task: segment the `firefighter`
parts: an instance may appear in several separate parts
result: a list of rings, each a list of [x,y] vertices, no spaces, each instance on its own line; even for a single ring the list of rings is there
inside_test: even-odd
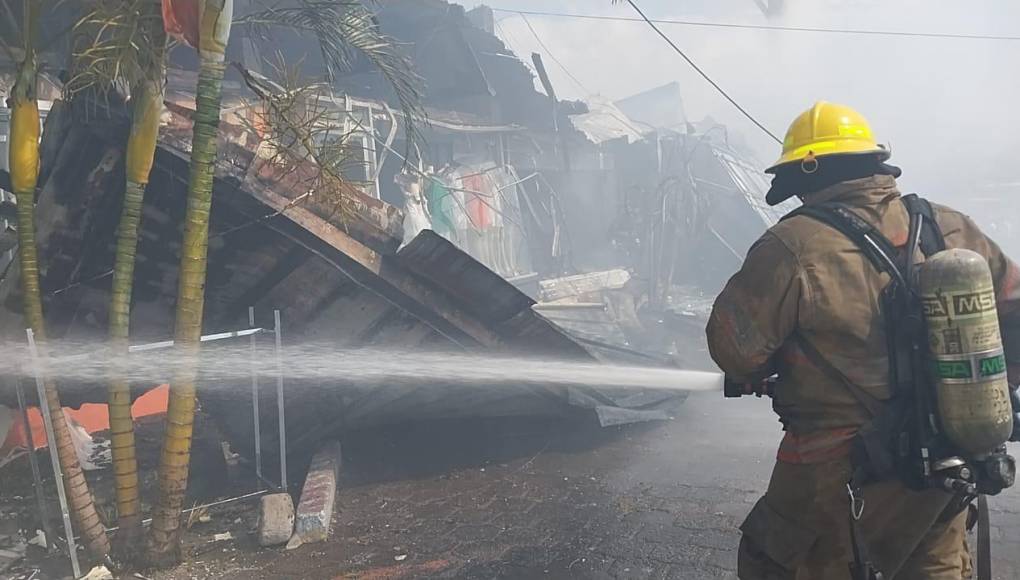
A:
[[[741,580],[848,580],[855,555],[848,512],[857,511],[862,544],[885,580],[958,580],[972,577],[972,564],[966,540],[968,512],[941,489],[912,490],[896,478],[869,483],[852,499],[847,492],[853,469],[850,457],[853,439],[870,415],[859,397],[822,368],[807,351],[819,353],[847,379],[883,405],[890,401],[889,362],[880,296],[890,277],[874,269],[853,241],[827,225],[807,216],[793,216],[772,227],[752,246],[742,266],[717,298],[706,331],[712,358],[731,379],[751,383],[778,373],[772,403],[785,432],[767,491],[743,522],[737,574]],[[872,225],[899,249],[907,245],[909,219],[896,182],[902,171],[888,163],[890,151],[877,143],[865,118],[849,107],[821,101],[795,119],[785,137],[780,159],[766,171],[774,176],[766,201],[773,206],[796,195],[806,205],[839,202]],[[948,248],[968,248],[986,257],[993,279],[1010,385],[1020,380],[1020,270],[967,216],[949,208],[932,203],[934,216]]]

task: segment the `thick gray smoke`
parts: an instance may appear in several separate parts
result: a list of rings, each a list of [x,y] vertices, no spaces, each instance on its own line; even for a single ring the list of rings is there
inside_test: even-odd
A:
[[[1014,74],[1020,53],[1020,41],[907,37],[727,29],[666,25],[663,29],[744,106],[781,137],[791,119],[817,99],[841,102],[857,107],[871,120],[880,139],[892,145],[894,162],[903,168],[902,187],[967,211],[1016,256],[1020,243],[1009,231],[1009,214],[1016,214],[1020,180],[1020,166],[1013,158],[1020,145],[1020,75]],[[643,24],[529,16],[529,20],[547,46],[586,88],[581,88],[554,63],[547,66],[560,95],[581,99],[589,91],[615,99],[675,80],[682,84],[688,117],[695,120],[709,115],[743,134],[765,165],[777,155],[777,145],[742,117]],[[651,17],[693,20],[833,28],[1020,36],[1020,4],[1009,0],[986,0],[974,2],[931,2],[927,0],[785,0],[784,15],[768,20],[753,0],[639,0],[639,4]],[[552,3],[539,0],[488,0],[496,8],[634,16],[627,3],[591,0]],[[521,18],[498,12],[501,32],[518,53],[545,52]]]

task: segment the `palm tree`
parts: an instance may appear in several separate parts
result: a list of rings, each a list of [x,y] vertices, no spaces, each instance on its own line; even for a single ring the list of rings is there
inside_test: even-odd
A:
[[[126,150],[125,169],[126,185],[117,237],[109,317],[110,348],[114,358],[127,353],[133,279],[144,194],[153,162],[163,104],[166,50],[166,37],[159,4],[152,0],[99,0],[92,11],[80,20],[75,27],[87,46],[74,54],[76,73],[68,84],[68,92],[73,95],[92,87],[101,92],[114,90],[119,83],[129,86],[132,123]],[[141,532],[140,500],[130,385],[114,368],[108,385],[111,440],[118,520],[117,551],[124,561],[135,559]]]
[[[211,204],[222,93],[222,83],[226,66],[225,57],[233,13],[233,0],[206,0],[202,5],[198,30],[191,30],[191,40],[196,39],[201,62],[197,86],[184,238],[181,256],[175,326],[175,347],[190,355],[197,352],[201,336],[209,233],[209,216]],[[166,422],[166,431],[159,466],[159,498],[154,514],[148,551],[150,564],[165,567],[180,561],[181,514],[187,483],[195,408],[197,368],[193,365],[184,365],[176,374],[171,384]]]
[[[34,218],[35,196],[39,167],[40,117],[36,98],[37,82],[37,68],[34,41],[34,31],[38,18],[37,0],[24,0],[24,57],[19,65],[15,84],[7,104],[12,110],[10,126],[9,167],[12,189],[17,201],[17,229],[24,315],[27,324],[34,332],[43,361],[46,353],[46,336],[39,282],[39,275]],[[103,523],[98,514],[86,479],[77,458],[55,383],[47,376],[44,381],[46,401],[39,403],[47,405],[52,416],[55,444],[72,513],[78,525],[80,533],[91,553],[98,558],[105,558],[109,552],[109,543]]]
[[[200,56],[185,229],[181,259],[175,334],[176,345],[186,355],[196,355],[199,346],[203,313],[210,211],[226,48],[229,39],[233,0],[206,0],[200,17],[173,19],[183,41],[197,47]],[[402,108],[412,123],[404,124],[409,136],[417,138],[415,119],[424,119],[417,88],[418,79],[408,61],[395,47],[395,43],[380,32],[370,13],[359,0],[299,0],[295,6],[269,9],[240,18],[239,24],[262,30],[280,26],[313,34],[317,39],[327,63],[327,76],[331,78],[334,71],[348,69],[355,52],[363,54],[375,64],[395,89]],[[154,516],[148,550],[150,563],[156,566],[167,566],[179,560],[180,516],[186,490],[195,407],[197,371],[194,365],[186,365],[178,370],[171,384],[166,433],[159,467],[160,495]],[[198,29],[188,29],[179,25],[189,21],[198,21]],[[164,22],[175,15],[167,13],[168,1],[164,0]]]

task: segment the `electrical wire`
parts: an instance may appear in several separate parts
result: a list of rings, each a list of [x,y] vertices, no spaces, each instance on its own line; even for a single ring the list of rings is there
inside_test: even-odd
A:
[[[681,25],[685,26],[776,31],[820,33],[881,36],[978,40],[1009,41],[1020,41],[1020,36],[1010,35],[993,35],[958,33],[942,33],[907,31],[827,28],[823,27],[808,27],[727,23],[666,19],[651,19],[657,24]],[[623,22],[646,22],[643,18],[541,11],[527,11],[504,9],[493,9],[498,12],[535,16]]]
[[[520,62],[532,73],[537,77],[538,75],[532,63],[525,59],[522,59],[516,56],[517,52],[515,46],[520,44],[519,40],[516,36],[511,34],[504,30],[499,21],[495,23],[496,28],[500,33],[499,37],[503,42],[507,49],[513,54],[512,58]]]
[[[780,139],[752,115],[733,98],[701,68],[681,49],[650,19],[645,14],[639,7],[634,0],[625,0],[657,34],[662,38],[697,72],[740,112],[755,125],[780,145],[783,141]]]

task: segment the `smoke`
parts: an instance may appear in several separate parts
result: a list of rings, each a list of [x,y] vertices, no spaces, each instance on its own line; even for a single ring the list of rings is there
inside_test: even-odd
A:
[[[893,161],[904,169],[901,186],[971,214],[994,236],[1007,236],[1003,216],[1018,209],[1011,200],[1020,188],[1020,165],[1013,163],[1012,154],[1020,148],[1020,75],[1014,74],[1020,51],[1020,41],[907,37],[710,28],[664,25],[665,32],[737,100],[780,137],[793,117],[819,99],[840,102],[859,108],[872,123],[879,138],[893,147]],[[777,156],[778,146],[738,113],[644,24],[528,16],[530,22],[549,49],[589,90],[615,99],[673,81],[682,83],[688,117],[694,120],[711,115],[748,139],[763,166]],[[850,29],[885,30],[988,35],[1020,35],[1020,5],[1009,0],[939,3],[922,0],[786,0],[784,15],[768,21],[753,0],[639,0],[643,9],[654,18]],[[496,8],[634,16],[628,5],[599,0],[548,3],[536,0],[501,0],[486,2]],[[521,18],[499,11],[500,28],[518,53],[544,52]],[[587,94],[555,64],[548,66],[558,93],[569,98],[584,98]]]

